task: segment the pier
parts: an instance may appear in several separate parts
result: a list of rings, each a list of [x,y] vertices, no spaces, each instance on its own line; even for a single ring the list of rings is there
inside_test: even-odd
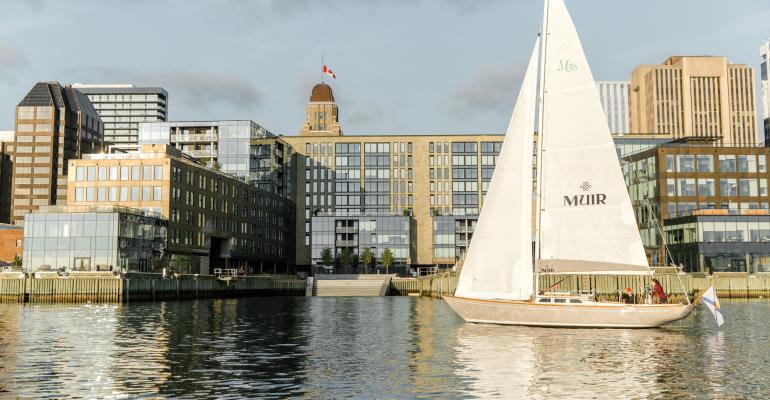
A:
[[[306,288],[306,280],[290,276],[275,275],[271,276],[241,276],[223,280],[213,276],[180,275],[164,277],[160,274],[129,274],[125,276],[115,276],[110,273],[72,274],[65,276],[50,273],[34,276],[26,276],[21,273],[1,273],[0,278],[0,303],[70,303],[93,302],[122,302],[247,297],[279,295],[284,296],[304,296]]]
[[[303,279],[288,275],[233,276],[228,278],[206,275],[181,275],[164,277],[160,274],[146,274],[136,273],[120,276],[104,273],[87,273],[62,276],[52,273],[35,276],[26,276],[21,273],[0,273],[0,303],[79,303],[94,302],[117,303],[141,301],[153,301],[270,296],[307,296],[310,281],[313,296],[316,289],[312,279]],[[691,299],[696,297],[713,284],[720,298],[770,298],[770,275],[749,275],[744,273],[690,274],[681,274],[679,278],[673,273],[656,273],[655,277],[660,281],[672,302],[683,299],[679,284],[680,277]],[[539,287],[562,291],[595,293],[606,300],[616,300],[626,287],[630,287],[636,295],[641,295],[649,281],[647,276],[571,276],[567,277],[545,276],[540,278]],[[460,273],[451,271],[414,278],[391,277],[388,287],[379,295],[439,297],[454,294]],[[334,295],[360,296],[364,294],[352,293],[328,293]]]
[[[745,273],[716,273],[712,275],[697,273],[680,274],[661,272],[656,272],[654,277],[659,280],[669,296],[670,301],[682,300],[679,278],[692,300],[713,284],[719,298],[770,298],[770,275],[749,275]],[[630,287],[636,295],[644,293],[644,287],[650,285],[650,278],[645,276],[540,276],[539,287],[562,291],[594,293],[606,300],[617,300],[624,289]],[[416,278],[393,278],[391,285],[390,294],[435,297],[454,294],[460,272],[450,271]]]

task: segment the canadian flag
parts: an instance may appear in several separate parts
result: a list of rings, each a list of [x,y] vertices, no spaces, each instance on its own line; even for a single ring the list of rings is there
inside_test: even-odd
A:
[[[329,66],[323,65],[323,73],[335,79],[336,79],[336,76],[330,68],[327,67]]]

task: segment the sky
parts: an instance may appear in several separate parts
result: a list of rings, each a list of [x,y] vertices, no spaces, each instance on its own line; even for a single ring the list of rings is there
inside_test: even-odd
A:
[[[14,108],[36,82],[131,83],[140,86],[163,86],[169,93],[169,120],[251,119],[276,134],[297,135],[304,121],[305,108],[312,86],[321,80],[321,57],[338,77],[330,81],[340,112],[340,125],[346,134],[453,134],[502,133],[506,128],[542,16],[542,0],[200,0],[136,0],[132,1],[92,0],[0,0],[0,130],[12,130]],[[631,71],[639,64],[659,64],[671,55],[723,55],[731,62],[748,64],[758,70],[760,44],[770,37],[770,3],[766,0],[566,0],[596,80],[629,80]]]

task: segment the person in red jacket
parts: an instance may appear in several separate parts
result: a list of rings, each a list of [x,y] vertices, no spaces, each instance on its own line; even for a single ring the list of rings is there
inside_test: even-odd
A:
[[[666,303],[667,301],[667,296],[662,286],[658,280],[653,278],[652,280],[653,288],[653,296],[655,300],[656,303]]]

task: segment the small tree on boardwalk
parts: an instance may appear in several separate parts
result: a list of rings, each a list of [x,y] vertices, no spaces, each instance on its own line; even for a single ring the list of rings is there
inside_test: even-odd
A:
[[[362,253],[361,255],[361,259],[365,270],[365,274],[369,272],[369,267],[371,266],[374,259],[374,255],[370,248],[365,248]]]
[[[334,265],[333,264],[334,260],[334,258],[331,247],[327,247],[322,250],[321,255],[322,262],[324,266]]]
[[[22,266],[22,258],[17,254],[16,254],[11,262],[11,265],[14,266],[18,267]]]
[[[345,268],[347,268],[351,266],[353,260],[352,257],[352,253],[350,249],[348,248],[344,248],[346,249],[343,249],[340,255],[340,265]]]
[[[385,248],[383,251],[381,258],[381,262],[382,262],[386,269],[386,274],[390,273],[389,272],[389,269],[393,266],[394,260],[393,254],[391,250],[389,248]]]

